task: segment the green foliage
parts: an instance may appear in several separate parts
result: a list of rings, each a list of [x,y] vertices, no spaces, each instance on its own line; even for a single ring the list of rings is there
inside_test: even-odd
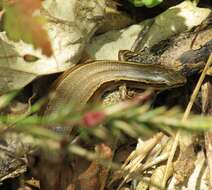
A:
[[[41,1],[39,0],[24,0],[16,1],[18,0],[13,1],[3,0],[1,3],[4,11],[4,15],[3,28],[6,32],[8,38],[14,41],[17,41],[22,40],[27,43],[34,44],[32,45],[36,48],[41,48],[43,54],[48,55],[46,56],[51,56],[53,52],[52,51],[51,44],[49,40],[47,32],[44,30],[43,25],[45,21],[43,17],[34,13],[37,11],[41,8]]]
[[[156,6],[164,1],[162,0],[130,0],[128,1],[132,2],[135,7],[138,7],[145,6],[149,8]]]
[[[0,131],[3,135],[6,132],[13,132],[25,134],[26,137],[30,136],[32,137],[30,142],[35,146],[47,147],[53,150],[58,149],[65,138],[69,129],[73,130],[73,127],[77,127],[79,134],[78,138],[87,142],[85,143],[93,143],[94,139],[93,136],[102,141],[109,142],[114,142],[115,139],[126,141],[126,135],[127,135],[133,138],[144,137],[152,137],[152,135],[159,131],[164,131],[172,136],[178,128],[193,132],[212,131],[212,117],[208,116],[191,114],[186,121],[182,121],[183,111],[175,107],[169,110],[164,107],[162,107],[151,109],[149,105],[147,104],[141,106],[139,101],[131,101],[121,102],[121,103],[103,108],[88,109],[76,112],[72,104],[67,104],[67,106],[63,107],[54,114],[46,116],[40,116],[36,114],[40,109],[46,100],[43,99],[32,105],[28,112],[21,115],[16,115],[0,114]],[[75,144],[68,144],[67,149],[69,153],[82,156],[90,160],[96,159],[98,155],[83,148]],[[87,126],[82,121],[88,116],[94,115],[93,119],[99,121],[98,115],[92,113],[102,113],[105,117],[101,119],[101,123],[99,124],[94,122],[96,126]],[[15,95],[17,93],[11,93],[0,97],[2,108],[6,106]],[[46,128],[54,129],[59,126],[64,129],[58,132]]]
[[[126,134],[134,138],[145,135],[151,136],[154,132],[160,130],[168,132],[179,128],[191,131],[201,132],[199,131],[210,131],[212,128],[212,117],[208,116],[194,115],[192,113],[186,121],[182,121],[183,112],[177,108],[175,108],[168,110],[164,107],[152,109],[147,105],[140,106],[134,102],[123,102],[119,104],[96,110],[90,110],[85,113],[85,111],[79,112],[75,112],[73,107],[69,105],[56,113],[46,116],[40,116],[33,114],[39,110],[44,101],[40,101],[31,107],[31,111],[23,116],[13,115],[0,115],[0,122],[3,127],[8,126],[13,126],[13,130],[35,136],[43,136],[55,139],[59,135],[53,131],[46,130],[45,126],[53,128],[56,126],[64,126],[66,129],[76,127],[81,128],[82,136],[87,136],[86,133],[98,138],[109,139],[121,134]],[[86,126],[83,121],[87,118],[88,114],[94,116],[92,119],[98,121],[94,126]],[[105,116],[99,120],[98,114],[96,118],[96,112]],[[6,101],[7,105],[8,101]]]
[[[13,91],[13,92],[3,95],[0,96],[0,110],[6,107],[7,105],[8,107],[8,105],[16,95],[17,95],[18,91]]]

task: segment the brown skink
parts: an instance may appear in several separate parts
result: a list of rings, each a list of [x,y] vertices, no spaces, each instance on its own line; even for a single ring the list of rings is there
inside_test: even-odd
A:
[[[161,65],[149,64],[139,64],[127,62],[102,60],[98,60],[77,66],[70,70],[64,73],[57,81],[54,86],[54,95],[49,101],[45,109],[45,114],[49,114],[54,112],[71,101],[79,108],[86,104],[96,93],[100,87],[104,91],[106,87],[105,84],[112,83],[110,87],[120,82],[124,81],[129,87],[133,87],[139,89],[145,89],[151,87],[158,90],[163,90],[180,86],[186,83],[186,78],[178,72],[166,67]]]

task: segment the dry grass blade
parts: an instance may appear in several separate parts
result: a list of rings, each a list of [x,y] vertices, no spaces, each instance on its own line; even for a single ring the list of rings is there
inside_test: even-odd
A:
[[[209,68],[212,63],[212,54],[210,54],[210,55],[207,62],[201,75],[195,88],[193,92],[189,102],[185,111],[184,115],[182,119],[182,121],[185,121],[187,119],[192,107],[197,96],[203,81],[207,73],[208,68]]]
[[[212,141],[212,134],[208,132],[206,132],[205,135],[206,152],[207,157],[207,161],[209,169],[209,177],[210,185],[212,188],[212,149],[211,145]]]
[[[122,165],[121,169],[124,173],[126,170],[126,175],[123,180],[120,184],[118,188],[119,190],[125,182],[132,178],[133,174],[144,164],[141,163],[147,155],[156,145],[161,139],[163,136],[163,134],[162,133],[158,133],[153,137],[144,143],[143,143],[141,147],[137,147],[135,151],[132,152],[126,160],[124,164]]]
[[[194,90],[191,97],[186,109],[183,116],[182,120],[183,122],[187,120],[188,117],[195,100],[201,87],[203,81],[207,73],[208,68],[209,68],[212,63],[212,54],[210,54],[210,55],[202,73]],[[174,142],[168,159],[166,168],[165,173],[162,184],[162,187],[165,188],[168,177],[168,175],[170,168],[172,164],[172,161],[174,157],[178,144],[180,136],[180,130],[178,130],[177,134],[176,134]]]

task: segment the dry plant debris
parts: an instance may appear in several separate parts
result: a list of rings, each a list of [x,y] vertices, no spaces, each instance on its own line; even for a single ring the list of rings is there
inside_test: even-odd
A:
[[[46,0],[42,1],[8,0],[1,0],[0,5],[0,132],[0,189],[7,190],[47,190],[158,190],[162,189],[175,190],[212,189],[212,145],[211,132],[212,128],[211,105],[212,90],[211,85],[212,38],[212,20],[211,5],[207,5],[207,0],[201,0],[199,9],[196,2],[185,1],[171,7],[167,6],[164,2],[153,9],[141,8],[133,8],[129,1],[109,0],[71,0],[63,1]],[[150,18],[146,20],[137,20],[139,12],[143,14],[140,18]],[[62,75],[48,75],[65,71]]]

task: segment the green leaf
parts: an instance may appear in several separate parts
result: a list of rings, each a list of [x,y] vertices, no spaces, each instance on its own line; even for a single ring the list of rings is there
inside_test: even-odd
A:
[[[16,42],[22,40],[27,43],[34,44],[32,45],[36,48],[41,48],[43,54],[50,57],[51,56],[53,52],[49,38],[47,33],[44,29],[44,22],[45,24],[44,18],[39,15],[33,14],[41,8],[41,0],[15,0],[12,2],[7,0],[3,0],[3,7],[5,12],[4,15],[4,26],[3,26],[9,39],[14,41]]]
[[[149,8],[156,6],[164,1],[162,0],[130,0],[128,1],[132,2],[135,7],[138,7],[145,6]]]

